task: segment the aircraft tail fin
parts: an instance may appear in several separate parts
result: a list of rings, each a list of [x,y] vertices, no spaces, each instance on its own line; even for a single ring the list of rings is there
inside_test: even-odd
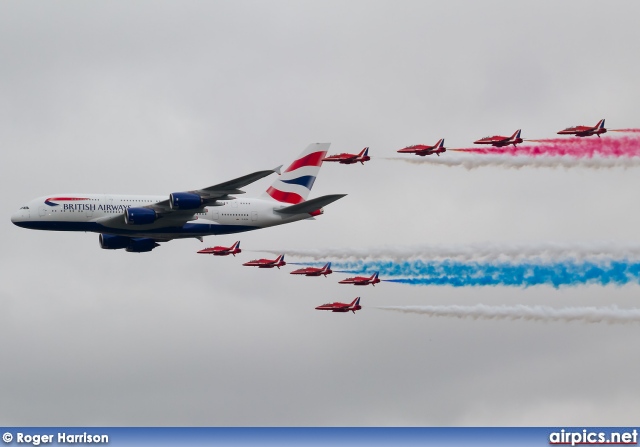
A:
[[[436,148],[442,148],[444,145],[444,139],[440,139],[436,144]]]
[[[358,155],[359,158],[368,156],[369,147],[365,147]]]
[[[354,299],[349,306],[349,310],[351,310],[355,315],[355,311],[361,309],[360,304],[360,297],[358,297]]]
[[[277,264],[281,262],[284,262],[284,256],[286,255],[282,254],[275,260],[276,265]]]
[[[605,119],[603,119],[598,122],[598,123],[595,127],[597,128],[595,129],[600,129],[604,128],[605,123]]]
[[[315,143],[308,146],[298,157],[266,191],[261,196],[265,198],[292,205],[298,204],[306,200],[318,175],[323,160],[331,143]]]
[[[379,273],[380,272],[375,272],[371,277],[370,279],[373,280],[378,279]]]
[[[521,129],[519,129],[512,135],[511,139],[513,140],[521,138]]]

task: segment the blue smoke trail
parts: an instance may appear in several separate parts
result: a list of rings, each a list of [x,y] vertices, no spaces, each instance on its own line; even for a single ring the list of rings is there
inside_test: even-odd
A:
[[[640,262],[631,262],[623,260],[597,262],[593,261],[582,262],[570,261],[550,263],[532,261],[517,263],[492,263],[445,261],[437,262],[428,262],[417,260],[400,262],[386,261],[373,261],[341,262],[332,264],[335,269],[346,270],[354,274],[370,274],[378,270],[381,277],[401,277],[396,279],[389,279],[385,281],[415,285],[446,285],[455,287],[476,286],[505,286],[528,287],[538,285],[549,285],[557,288],[561,286],[574,286],[582,284],[617,285],[640,284]]]

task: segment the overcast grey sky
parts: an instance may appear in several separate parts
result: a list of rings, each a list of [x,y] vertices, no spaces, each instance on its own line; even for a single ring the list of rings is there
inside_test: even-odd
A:
[[[37,2],[0,2],[0,184],[2,188],[0,318],[0,423],[8,425],[631,425],[638,422],[638,325],[613,325],[460,320],[383,312],[373,306],[436,304],[513,304],[638,307],[639,287],[487,288],[413,287],[388,283],[363,289],[336,284],[339,278],[300,278],[289,275],[290,267],[272,271],[244,268],[240,264],[261,254],[248,252],[231,259],[195,255],[201,247],[234,243],[236,236],[172,241],[145,255],[99,249],[97,234],[28,231],[11,225],[10,214],[34,197],[65,192],[162,194],[202,187],[289,162],[311,142],[332,142],[331,153],[371,148],[372,161],[364,166],[324,165],[311,196],[345,192],[349,196],[327,207],[320,218],[240,235],[243,249],[345,247],[419,244],[591,242],[640,243],[637,170],[467,169],[414,165],[382,160],[406,145],[446,139],[447,146],[460,147],[488,134],[509,134],[521,127],[525,138],[549,137],[564,127],[607,119],[608,128],[640,127],[639,2],[553,1],[419,1]],[[320,313],[313,308],[323,302],[351,300],[360,294],[364,309],[356,315]],[[259,195],[272,181],[268,178],[246,188],[248,196]]]

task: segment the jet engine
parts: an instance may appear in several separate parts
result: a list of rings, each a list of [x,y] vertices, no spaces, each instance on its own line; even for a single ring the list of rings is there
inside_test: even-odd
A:
[[[159,245],[154,239],[148,238],[131,238],[129,245],[126,249],[127,252],[134,252],[138,253],[143,252],[148,252],[152,250]]]
[[[152,209],[140,207],[134,207],[126,209],[124,216],[126,225],[145,225],[154,223],[157,218],[156,212]]]
[[[131,238],[123,236],[112,235],[106,234],[100,234],[99,239],[100,247],[103,249],[119,249],[128,248]]]
[[[202,198],[197,194],[185,192],[179,192],[170,194],[170,208],[178,210],[188,210],[197,209],[201,207],[203,202]]]
[[[132,238],[123,236],[104,234],[100,234],[99,239],[100,247],[103,249],[126,249],[127,252],[147,252],[152,250],[159,245],[154,239],[148,238]]]

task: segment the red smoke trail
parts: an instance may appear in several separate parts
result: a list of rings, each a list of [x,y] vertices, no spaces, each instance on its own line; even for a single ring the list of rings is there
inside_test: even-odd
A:
[[[595,156],[606,157],[640,157],[640,136],[622,136],[624,137],[609,138],[605,137],[601,138],[593,137],[543,140],[543,144],[482,148],[467,148],[458,150],[466,152],[480,154],[532,156],[566,156],[578,158],[591,158]]]
[[[640,129],[636,128],[628,128],[626,129],[610,129],[607,131],[612,132],[623,132],[636,133],[640,133]]]

